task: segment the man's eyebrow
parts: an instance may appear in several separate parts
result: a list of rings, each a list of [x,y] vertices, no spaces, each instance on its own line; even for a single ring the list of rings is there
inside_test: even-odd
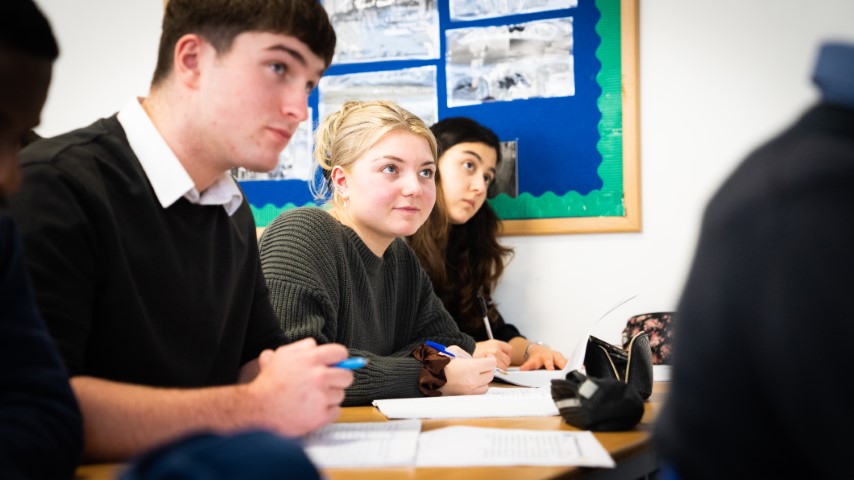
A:
[[[284,52],[288,54],[304,67],[308,68],[308,63],[304,56],[298,51],[292,48],[282,44],[276,44],[267,48],[267,51],[280,51]],[[325,72],[325,69],[322,69],[317,72],[318,76],[322,76]]]
[[[286,52],[296,60],[303,66],[307,66],[307,62],[301,53],[289,47],[282,44],[276,44],[267,48],[268,51],[272,51],[274,50]]]

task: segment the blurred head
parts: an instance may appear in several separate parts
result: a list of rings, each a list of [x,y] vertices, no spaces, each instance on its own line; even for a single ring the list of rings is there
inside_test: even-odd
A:
[[[295,37],[325,62],[327,68],[330,64],[335,51],[336,36],[325,10],[318,0],[168,0],[165,8],[157,63],[151,85],[157,86],[173,69],[175,48],[180,38],[188,34],[197,34],[213,45],[219,55],[227,53],[238,34],[250,32],[265,32]]]
[[[481,208],[485,202],[488,188],[494,179],[497,165],[500,160],[500,141],[493,131],[471,119],[463,117],[452,117],[437,122],[431,128],[437,140],[439,155],[439,169],[438,178],[440,194],[442,198],[439,204],[446,214],[450,223],[459,225],[468,222]]]
[[[14,190],[18,183],[18,152],[31,134],[31,130],[38,125],[50,82],[53,62],[58,57],[58,47],[48,21],[31,0],[3,0],[0,4],[0,198]]]
[[[380,254],[395,238],[412,234],[422,225],[431,211],[435,202],[436,141],[430,130],[419,117],[390,101],[373,101],[365,102],[347,101],[339,111],[327,116],[317,128],[314,155],[317,169],[322,170],[322,175],[315,175],[313,191],[319,200],[331,198],[333,214],[344,224],[354,229],[375,253]]]

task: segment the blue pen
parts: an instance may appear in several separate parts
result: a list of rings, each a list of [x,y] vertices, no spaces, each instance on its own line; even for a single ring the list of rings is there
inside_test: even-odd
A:
[[[335,364],[334,367],[347,369],[352,370],[360,368],[364,366],[368,363],[368,359],[364,357],[351,357]]]
[[[455,355],[447,350],[445,346],[435,342],[427,340],[425,343],[426,345],[431,347],[435,349],[439,352],[449,356],[451,357],[455,357]]]

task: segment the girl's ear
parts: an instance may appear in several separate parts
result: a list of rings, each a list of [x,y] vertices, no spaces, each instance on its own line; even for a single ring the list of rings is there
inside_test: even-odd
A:
[[[347,176],[345,170],[340,166],[334,166],[330,174],[330,177],[332,181],[332,185],[335,190],[341,193],[346,194],[347,186]]]

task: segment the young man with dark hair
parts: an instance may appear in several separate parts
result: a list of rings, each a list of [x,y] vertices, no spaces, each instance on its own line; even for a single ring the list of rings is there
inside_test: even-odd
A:
[[[0,479],[71,478],[83,448],[82,419],[62,361],[38,312],[24,265],[21,243],[15,224],[3,211],[6,195],[17,188],[19,178],[18,165],[18,152],[25,137],[38,124],[50,82],[53,62],[58,57],[58,48],[49,23],[31,0],[6,0],[0,3],[0,366]]]
[[[299,436],[334,420],[353,377],[350,371],[329,366],[347,357],[347,349],[335,344],[317,346],[311,338],[287,346],[270,303],[259,261],[254,221],[240,189],[227,172],[234,167],[269,172],[299,123],[307,117],[307,97],[330,63],[336,37],[324,10],[317,0],[170,0],[166,5],[158,66],[147,98],[132,99],[118,114],[57,137],[36,141],[22,152],[23,189],[10,202],[11,215],[20,222],[40,308],[64,358],[84,416],[85,454],[92,460],[120,460],[191,432],[210,430],[227,433],[254,427]]]

